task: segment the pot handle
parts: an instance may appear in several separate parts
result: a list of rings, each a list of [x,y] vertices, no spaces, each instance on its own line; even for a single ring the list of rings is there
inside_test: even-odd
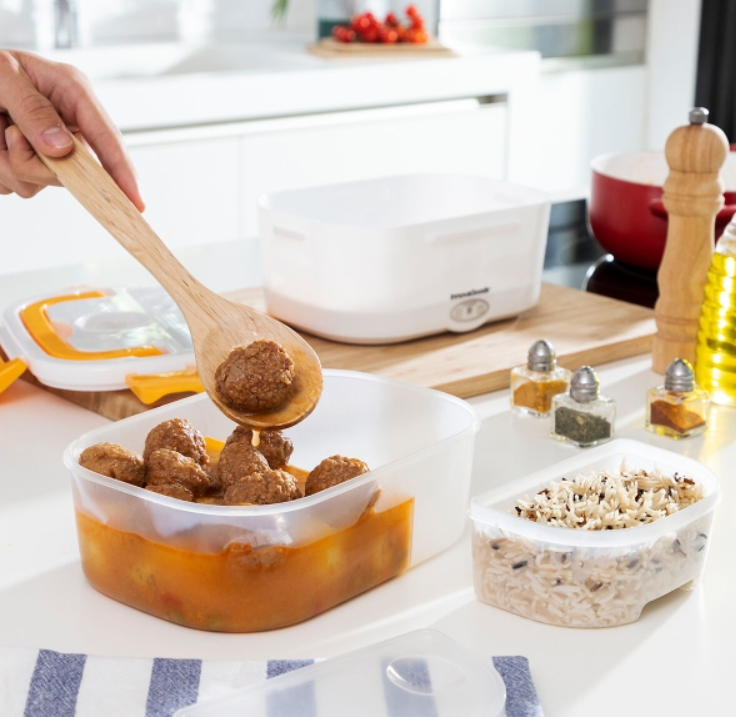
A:
[[[724,205],[715,217],[716,224],[720,226],[725,226],[732,218],[736,212],[736,204],[731,204],[729,205]],[[649,202],[649,210],[653,215],[666,220],[668,218],[668,214],[661,199],[655,199]]]

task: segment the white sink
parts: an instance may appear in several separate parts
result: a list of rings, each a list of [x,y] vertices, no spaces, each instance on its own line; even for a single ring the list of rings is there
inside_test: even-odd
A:
[[[312,68],[324,66],[324,61],[307,54],[302,43],[264,43],[244,42],[240,43],[209,45],[189,45],[182,43],[169,43],[116,46],[65,50],[43,53],[49,59],[74,65],[94,80],[166,76],[186,74],[239,72],[274,72]]]

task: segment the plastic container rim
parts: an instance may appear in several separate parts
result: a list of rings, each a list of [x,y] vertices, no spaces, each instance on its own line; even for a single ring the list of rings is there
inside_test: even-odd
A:
[[[334,183],[305,188],[263,193],[257,198],[257,206],[259,210],[266,211],[276,216],[293,220],[305,220],[317,225],[353,230],[378,231],[400,231],[409,228],[422,228],[448,221],[454,221],[460,218],[469,219],[495,215],[500,212],[521,207],[538,206],[551,203],[550,195],[542,190],[516,183],[492,179],[479,175],[452,173],[431,172],[427,173],[405,173],[343,183]],[[393,224],[369,226],[364,225],[338,222],[329,222],[295,213],[289,210],[268,206],[268,198],[280,195],[297,193],[301,191],[325,190],[348,185],[363,184],[399,178],[428,176],[457,177],[483,180],[490,184],[500,185],[513,189],[520,189],[529,193],[529,197],[512,206],[478,212],[469,213],[408,224]]]
[[[694,459],[632,439],[617,439],[602,446],[596,447],[585,453],[559,462],[472,498],[468,513],[476,528],[481,530],[485,527],[496,527],[535,541],[557,545],[611,548],[636,544],[660,537],[665,532],[675,531],[714,510],[721,497],[718,477],[713,471]],[[583,468],[599,458],[618,453],[627,453],[628,460],[638,456],[644,457],[645,453],[651,453],[648,459],[659,462],[683,461],[683,469],[694,468],[697,475],[696,481],[703,484],[706,494],[700,501],[677,512],[645,525],[608,531],[589,531],[558,526],[540,525],[515,515],[504,512],[487,504],[509,499],[509,489],[518,487],[517,498],[527,494],[530,487],[560,479],[563,475],[571,473],[565,468],[579,465]]]
[[[188,502],[165,496],[101,475],[83,467],[78,463],[79,445],[86,437],[101,430],[97,428],[84,434],[70,443],[62,454],[64,463],[75,479],[78,475],[85,480],[120,491],[147,501],[191,513],[226,516],[263,516],[295,512],[318,504],[336,496],[358,489],[362,486],[380,479],[388,469],[392,470],[412,463],[436,451],[438,446],[451,445],[478,431],[481,423],[477,410],[464,400],[437,390],[414,385],[401,381],[361,372],[335,369],[325,369],[323,375],[339,378],[350,377],[399,386],[403,389],[418,393],[430,392],[441,396],[441,400],[454,404],[466,411],[472,419],[471,424],[461,431],[429,446],[390,462],[359,477],[312,495],[292,501],[267,505],[245,506],[222,506]],[[141,419],[169,409],[174,404],[169,404],[124,420]],[[178,401],[179,405],[211,400],[203,393]]]

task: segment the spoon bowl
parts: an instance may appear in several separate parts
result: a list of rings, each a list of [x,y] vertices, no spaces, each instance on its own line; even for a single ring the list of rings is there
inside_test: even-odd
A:
[[[296,424],[312,412],[321,396],[323,379],[319,359],[307,342],[287,326],[250,308],[227,300],[206,288],[181,265],[110,176],[83,145],[75,138],[75,147],[69,155],[61,158],[38,156],[57,178],[117,241],[152,274],[177,303],[188,324],[193,343],[199,377],[208,395],[223,413],[238,424],[257,430],[285,428]],[[295,373],[288,398],[271,411],[252,413],[238,410],[224,402],[219,393],[215,378],[216,370],[236,347],[248,345],[259,338],[279,343],[294,361]]]

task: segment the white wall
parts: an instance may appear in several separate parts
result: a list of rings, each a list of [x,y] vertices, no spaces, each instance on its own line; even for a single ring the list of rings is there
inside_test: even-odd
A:
[[[35,43],[34,26],[34,11],[33,0],[0,0],[0,47],[4,45],[27,46]]]
[[[650,0],[647,46],[648,81],[647,86],[647,147],[654,149],[663,148],[668,135],[678,126],[687,123],[688,111],[694,104],[699,34],[701,0]]]
[[[540,81],[537,129],[540,145],[536,172],[532,180],[533,185],[551,192],[559,199],[586,196],[590,180],[590,160],[600,154],[643,149],[646,141],[646,99],[647,71],[643,65],[621,67],[572,69],[565,71],[543,73]]]

